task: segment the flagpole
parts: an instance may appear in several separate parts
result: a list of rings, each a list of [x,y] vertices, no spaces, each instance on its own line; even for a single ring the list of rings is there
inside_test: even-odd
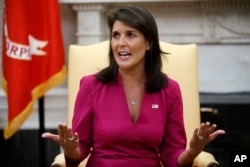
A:
[[[45,122],[44,114],[45,116],[44,111],[45,111],[44,108],[44,96],[43,96],[39,98],[38,101],[39,107],[38,105],[39,109],[39,146],[40,152],[39,150],[40,156],[40,163],[39,161],[40,167],[45,167],[46,165],[47,160],[46,157],[46,149],[45,140],[41,137],[42,133],[46,132],[45,131],[45,127],[44,120]]]

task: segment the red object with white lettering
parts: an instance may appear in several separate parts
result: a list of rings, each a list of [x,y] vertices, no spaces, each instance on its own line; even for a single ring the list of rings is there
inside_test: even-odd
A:
[[[11,137],[20,128],[23,123],[29,116],[33,110],[33,105],[36,100],[43,95],[50,89],[60,84],[64,80],[66,73],[66,69],[64,63],[64,52],[63,41],[61,33],[61,27],[58,0],[44,0],[40,1],[28,0],[5,0],[4,16],[3,21],[3,46],[2,50],[3,62],[3,88],[7,94],[8,104],[8,123],[4,130],[4,138],[7,139]]]

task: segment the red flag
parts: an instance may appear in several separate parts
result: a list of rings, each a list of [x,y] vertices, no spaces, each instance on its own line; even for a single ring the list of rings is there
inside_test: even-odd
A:
[[[3,25],[3,55],[3,88],[7,94],[8,104],[8,122],[4,130],[4,138],[7,139],[11,137],[20,128],[22,124],[29,116],[33,110],[33,105],[35,101],[46,93],[50,89],[60,84],[64,80],[66,73],[66,69],[64,63],[64,51],[61,30],[58,0],[44,0],[40,1],[28,0],[5,0],[4,18]]]

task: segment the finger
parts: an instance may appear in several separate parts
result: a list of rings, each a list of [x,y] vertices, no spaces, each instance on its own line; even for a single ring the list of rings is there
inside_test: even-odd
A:
[[[209,129],[211,124],[209,123],[211,122],[206,122],[205,124],[204,122],[203,130],[205,130],[205,131]]]
[[[69,138],[74,137],[73,132],[72,134],[72,129],[70,128],[67,129],[67,134]]]
[[[206,122],[205,125],[205,129],[209,129],[211,124],[210,122]]]
[[[72,137],[67,138],[72,142],[75,143],[77,143],[79,142],[79,136],[77,132],[73,133],[71,128],[68,128],[68,135]]]
[[[75,135],[73,133],[71,128],[67,128],[67,131],[68,139],[70,142],[74,142],[76,139],[75,140]]]
[[[199,138],[198,137],[199,128],[195,128],[194,132],[193,133],[193,138],[195,139]]]
[[[223,130],[219,129],[220,130],[217,130],[210,135],[209,140],[212,141],[219,136],[224,134],[227,133]]]
[[[198,136],[203,136],[204,134],[204,132],[205,124],[203,123],[202,122],[198,130],[197,135]]]
[[[74,132],[74,136],[78,139],[79,138],[79,134],[76,132]]]
[[[46,133],[43,133],[41,137],[44,138],[50,139],[55,142],[58,143],[58,135],[53,134],[48,132],[44,132]]]
[[[53,134],[49,132],[44,132],[46,133],[43,133],[41,137],[44,138],[52,139],[55,135],[53,135]]]
[[[211,133],[210,130],[211,127],[210,124],[211,126],[210,122],[207,122],[204,124],[203,133],[204,138],[208,139]]]
[[[61,141],[62,140],[64,139],[63,128],[63,123],[59,123],[58,126],[58,133]]]
[[[198,135],[199,133],[200,128],[195,128],[194,130],[192,140],[191,138],[189,145],[190,143],[190,148],[195,150],[198,151],[202,150],[204,146],[203,146],[204,144],[202,143],[204,143],[202,139],[200,139]]]
[[[75,142],[78,143],[79,141],[79,136],[77,132],[74,133]]]
[[[215,125],[214,123],[211,127],[210,125],[209,131],[210,133],[214,132],[217,127],[216,123]]]
[[[62,127],[63,139],[65,143],[68,142],[68,138],[73,136],[68,136],[68,128],[66,124],[62,124]]]
[[[201,124],[197,133],[197,138],[204,143],[205,142],[207,142],[210,135],[209,128],[210,130],[210,122],[204,122],[206,123],[201,123]]]

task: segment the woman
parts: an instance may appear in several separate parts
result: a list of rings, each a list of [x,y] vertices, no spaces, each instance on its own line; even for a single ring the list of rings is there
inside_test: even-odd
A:
[[[209,122],[201,124],[199,128],[195,129],[188,149],[186,149],[186,137],[183,120],[182,99],[180,89],[178,83],[161,72],[161,54],[165,54],[160,50],[157,26],[153,17],[148,11],[140,7],[133,6],[129,6],[108,14],[108,23],[110,30],[110,41],[109,66],[96,74],[85,76],[81,79],[79,91],[76,100],[74,114],[72,122],[72,130],[64,124],[58,124],[58,135],[48,133],[44,133],[42,137],[51,139],[59,144],[63,148],[67,166],[76,166],[85,158],[90,154],[86,167],[160,167],[161,165],[170,167],[185,166],[191,166],[194,158],[202,151],[206,144],[213,140],[218,136],[225,133],[223,130],[215,130],[217,125],[210,125]]]

